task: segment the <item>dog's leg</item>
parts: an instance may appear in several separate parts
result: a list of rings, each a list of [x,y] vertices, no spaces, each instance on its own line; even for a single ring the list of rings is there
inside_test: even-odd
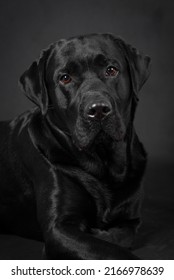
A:
[[[47,233],[48,237],[46,239],[45,248],[45,252],[44,257],[48,259],[89,259],[112,259],[116,260],[125,259],[139,259],[129,251],[117,245],[115,245],[103,240],[101,240],[87,233],[80,231],[77,226],[67,225],[66,226],[62,226],[58,229],[59,228],[55,228],[49,233]]]
[[[49,173],[42,173],[42,184],[37,185],[36,195],[38,219],[43,232],[45,244],[45,258],[50,259],[127,259],[138,259],[130,251],[125,249],[120,246],[98,238],[93,235],[88,228],[91,228],[92,219],[95,220],[96,210],[95,203],[91,197],[84,188],[77,184],[77,181],[57,170],[51,170],[51,168]]]

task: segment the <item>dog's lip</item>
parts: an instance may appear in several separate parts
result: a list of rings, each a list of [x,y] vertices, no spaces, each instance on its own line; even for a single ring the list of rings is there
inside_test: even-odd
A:
[[[101,127],[101,128],[93,138],[91,138],[91,139],[86,145],[82,145],[77,141],[78,140],[73,138],[72,141],[73,139],[73,144],[77,147],[79,151],[88,151],[92,146],[95,142],[98,136],[99,141],[100,139],[102,140],[102,137],[105,138],[103,137],[109,138],[112,143],[112,141],[115,142],[120,142],[124,141],[125,136],[123,132],[121,133],[116,133],[115,135],[111,135],[108,133]],[[108,144],[108,142],[103,141],[103,144],[109,145]],[[99,136],[101,133],[101,137]],[[101,142],[102,144],[102,141],[101,140]]]

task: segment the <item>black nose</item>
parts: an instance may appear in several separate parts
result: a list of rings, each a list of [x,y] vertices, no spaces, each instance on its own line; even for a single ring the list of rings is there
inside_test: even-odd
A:
[[[101,102],[103,103],[94,103],[88,107],[87,112],[87,116],[92,119],[92,118],[100,120],[112,113],[111,105],[107,103]]]

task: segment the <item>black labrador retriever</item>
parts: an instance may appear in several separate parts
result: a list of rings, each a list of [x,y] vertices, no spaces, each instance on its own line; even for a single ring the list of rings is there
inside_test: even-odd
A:
[[[140,223],[141,189],[141,182],[146,163],[146,153],[134,129],[133,121],[138,99],[138,93],[149,75],[150,58],[140,53],[121,39],[109,34],[92,34],[59,41],[49,46],[21,77],[20,82],[22,88],[27,97],[38,106],[11,121],[0,122],[0,221],[1,231],[28,237],[44,240],[44,256],[48,259],[137,259],[130,250],[134,236]]]

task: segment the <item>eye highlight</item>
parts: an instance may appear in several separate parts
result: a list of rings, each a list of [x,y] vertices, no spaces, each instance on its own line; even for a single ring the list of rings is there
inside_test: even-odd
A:
[[[118,75],[119,71],[116,67],[112,66],[108,66],[105,72],[105,76],[109,77],[113,77]]]
[[[64,85],[69,84],[72,80],[71,76],[68,74],[64,74],[59,78],[59,82]]]

